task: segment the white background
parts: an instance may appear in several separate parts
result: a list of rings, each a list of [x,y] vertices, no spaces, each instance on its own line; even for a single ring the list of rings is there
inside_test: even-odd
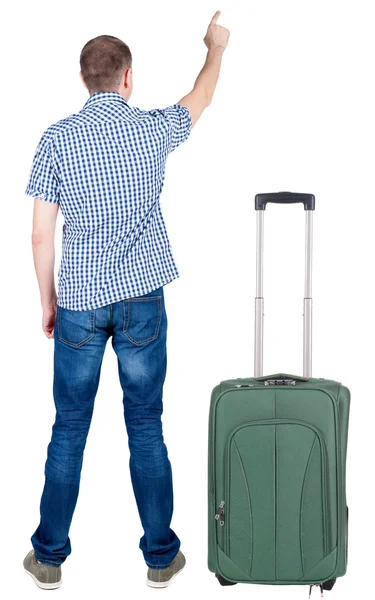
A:
[[[79,78],[79,54],[86,41],[100,34],[116,35],[128,43],[133,53],[134,93],[129,103],[146,109],[167,107],[189,92],[205,59],[204,33],[215,9],[223,10],[219,22],[232,30],[215,98],[184,144],[169,157],[162,200],[163,210],[180,277],[164,288],[169,323],[167,379],[164,390],[164,434],[173,468],[175,509],[172,523],[188,561],[185,569],[164,593],[145,586],[146,567],[138,545],[142,532],[127,468],[129,457],[115,353],[108,344],[83,466],[80,495],[70,532],[72,553],[63,566],[64,583],[57,595],[74,600],[85,594],[116,598],[145,598],[160,593],[182,600],[196,594],[248,598],[307,598],[307,588],[239,585],[222,589],[207,567],[207,433],[211,389],[223,379],[253,375],[253,312],[255,289],[255,214],[253,207],[255,193],[288,190],[316,194],[314,254],[314,376],[338,379],[352,390],[352,403],[348,455],[347,490],[350,518],[348,574],[338,581],[330,596],[342,599],[367,596],[373,590],[374,488],[374,262],[374,61],[375,51],[373,3],[369,1],[305,0],[210,1],[102,2],[88,1],[56,3],[36,0],[14,4],[2,17],[2,124],[1,329],[2,342],[1,495],[0,589],[4,598],[36,598],[42,593],[22,570],[22,560],[31,547],[29,539],[38,524],[44,464],[54,416],[52,392],[53,342],[42,333],[40,301],[31,252],[32,198],[24,195],[32,158],[41,134],[50,124],[81,109],[88,96]],[[301,375],[304,213],[301,206],[279,207],[269,205],[266,211],[265,302],[265,373],[284,371]],[[60,256],[62,217],[60,213],[56,238],[56,275]]]

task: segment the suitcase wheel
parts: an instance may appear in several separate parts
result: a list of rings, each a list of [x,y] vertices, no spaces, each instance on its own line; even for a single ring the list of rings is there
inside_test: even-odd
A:
[[[236,583],[237,582],[232,582],[224,578],[224,577],[217,573],[215,573],[215,575],[218,580],[220,584],[220,585],[225,586],[235,585]]]
[[[336,579],[335,577],[334,579],[333,579],[323,582],[322,587],[324,588],[322,589],[328,591],[332,590],[333,586],[335,585]]]

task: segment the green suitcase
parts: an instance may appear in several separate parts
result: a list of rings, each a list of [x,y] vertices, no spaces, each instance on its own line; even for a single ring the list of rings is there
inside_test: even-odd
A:
[[[339,382],[311,377],[311,285],[312,217],[315,206],[314,195],[285,193],[256,195],[257,223],[257,277],[255,343],[255,377],[223,381],[213,389],[211,397],[208,439],[208,569],[215,574],[221,585],[248,583],[285,585],[295,584],[320,587],[321,592],[332,589],[337,577],[345,575],[347,563],[348,511],[346,504],[345,480],[350,391]],[[306,210],[306,272],[304,310],[304,377],[282,374],[263,377],[263,215],[267,202],[283,203],[303,202]]]

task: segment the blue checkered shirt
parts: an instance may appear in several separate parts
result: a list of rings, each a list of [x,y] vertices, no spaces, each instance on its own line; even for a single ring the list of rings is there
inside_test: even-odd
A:
[[[173,257],[160,204],[167,156],[188,138],[192,125],[190,111],[181,104],[174,104],[164,109],[144,110],[129,105],[119,92],[103,92],[92,94],[80,111],[48,127],[44,132],[36,149],[25,193],[29,196],[60,205],[64,218],[61,261],[58,273],[58,305],[73,310],[91,310],[126,298],[144,295],[180,276]]]

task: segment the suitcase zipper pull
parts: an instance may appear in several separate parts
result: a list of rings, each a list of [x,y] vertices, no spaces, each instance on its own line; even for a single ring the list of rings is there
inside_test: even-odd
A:
[[[311,592],[313,587],[319,587],[320,589],[320,597],[323,598],[323,585],[321,584],[314,584],[309,586],[309,600],[311,597]]]
[[[238,388],[250,387],[254,387],[254,384],[236,384],[235,387]]]
[[[224,507],[225,503],[223,499],[220,503],[218,510],[217,508],[217,512],[215,515],[215,519],[218,520],[220,519],[219,524],[220,522],[220,526],[223,526],[224,524]]]

